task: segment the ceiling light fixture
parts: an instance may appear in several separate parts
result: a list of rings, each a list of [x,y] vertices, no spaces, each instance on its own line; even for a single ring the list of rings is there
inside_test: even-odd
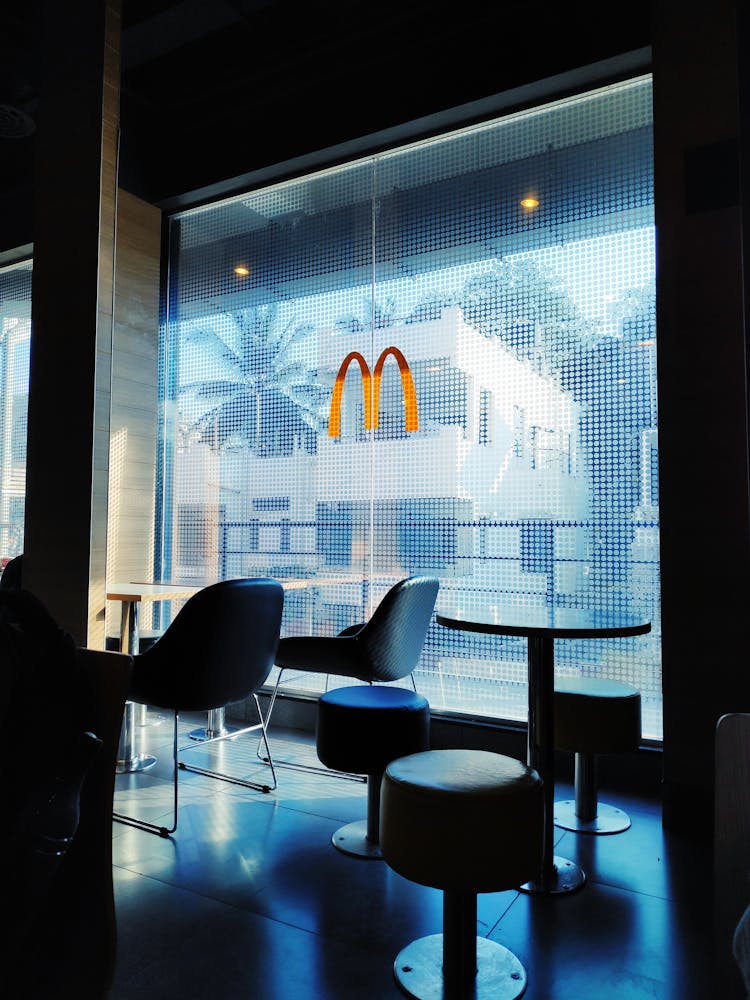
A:
[[[523,208],[528,210],[532,210],[538,207],[539,203],[538,199],[532,196],[528,196],[523,198],[520,203]]]
[[[250,270],[247,266],[243,265],[238,265],[233,268],[235,274],[240,277],[244,277],[249,276]]]

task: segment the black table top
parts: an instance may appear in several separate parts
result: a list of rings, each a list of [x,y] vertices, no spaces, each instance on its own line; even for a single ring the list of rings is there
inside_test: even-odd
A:
[[[444,600],[436,610],[436,619],[439,624],[452,629],[500,635],[539,636],[554,638],[602,638],[641,635],[651,631],[651,623],[639,617],[605,609],[582,609],[558,607],[525,607],[495,604],[489,599],[473,595],[456,595],[455,600]]]

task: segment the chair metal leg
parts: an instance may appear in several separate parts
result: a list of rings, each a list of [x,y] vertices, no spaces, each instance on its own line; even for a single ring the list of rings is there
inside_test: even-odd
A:
[[[235,739],[244,734],[260,729],[266,756],[262,758],[270,767],[273,784],[254,782],[229,775],[225,773],[179,761],[178,766],[181,770],[186,770],[264,792],[270,792],[277,787],[276,773],[267,737],[266,724],[257,694],[253,693],[253,698],[258,716],[259,722],[236,730],[227,732],[181,747],[176,753],[182,753],[192,750],[202,749],[209,745],[231,739]]]
[[[305,773],[315,773],[361,783],[367,783],[367,776],[340,771],[320,766],[296,762],[277,760],[275,765],[280,768],[285,768]],[[265,719],[266,731],[270,724],[271,715],[277,696],[282,677],[287,668],[280,668],[271,696]],[[257,753],[260,759],[267,763],[269,762],[261,753],[262,740],[258,740]],[[418,691],[413,672],[410,676],[413,690]],[[330,675],[326,674],[326,683],[325,690],[328,690]]]
[[[337,777],[347,780],[363,783],[367,782],[367,776],[338,771],[315,765],[311,765],[300,762],[277,760],[275,766],[305,773],[311,773],[324,774],[330,777]],[[265,717],[264,723],[266,731],[270,723],[271,714],[276,700],[282,676],[286,668],[280,668]],[[263,738],[258,740],[257,755],[265,763],[269,763],[268,757],[263,756],[261,749]]]
[[[113,820],[140,829],[157,834],[162,837],[167,837],[177,829],[178,802],[178,726],[179,716],[176,710],[174,714],[173,739],[173,815],[171,828],[136,818],[113,812]]]
[[[113,819],[118,822],[166,837],[175,832],[177,828],[178,804],[178,778],[179,770],[186,770],[265,792],[270,792],[277,787],[276,773],[265,730],[265,725],[257,694],[253,694],[259,722],[233,732],[228,732],[200,742],[195,742],[183,747],[178,747],[178,731],[179,713],[175,711],[174,716],[173,751],[173,814],[172,825],[168,827],[118,813],[113,813]],[[245,779],[238,778],[216,771],[187,764],[179,760],[179,754],[186,751],[202,748],[212,743],[234,738],[260,728],[262,732],[262,738],[271,772],[273,784],[251,782]]]
[[[282,676],[284,672],[284,668],[280,668],[271,696],[265,718],[265,725],[266,730],[270,724],[271,715],[273,710]],[[258,742],[258,756],[262,759],[260,751],[262,741],[262,737]]]

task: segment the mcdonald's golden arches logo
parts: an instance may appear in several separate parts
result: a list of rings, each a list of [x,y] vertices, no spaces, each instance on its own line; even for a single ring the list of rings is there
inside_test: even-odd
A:
[[[366,360],[360,352],[352,351],[344,359],[339,368],[334,385],[330,408],[328,431],[330,437],[340,436],[341,409],[345,378],[351,362],[357,362],[361,370],[364,405],[365,430],[377,428],[378,424],[380,384],[384,365],[389,355],[394,357],[399,367],[405,411],[405,428],[407,432],[418,430],[418,414],[415,388],[410,368],[402,352],[394,346],[389,346],[383,350],[378,358],[372,375]]]

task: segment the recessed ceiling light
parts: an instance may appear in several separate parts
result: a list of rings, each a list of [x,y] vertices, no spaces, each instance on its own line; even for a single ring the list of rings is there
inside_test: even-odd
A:
[[[522,207],[528,210],[532,210],[538,207],[539,203],[537,198],[529,196],[522,199],[520,203]]]
[[[250,270],[247,266],[243,265],[238,265],[233,268],[234,272],[237,276],[244,277],[249,276]]]

